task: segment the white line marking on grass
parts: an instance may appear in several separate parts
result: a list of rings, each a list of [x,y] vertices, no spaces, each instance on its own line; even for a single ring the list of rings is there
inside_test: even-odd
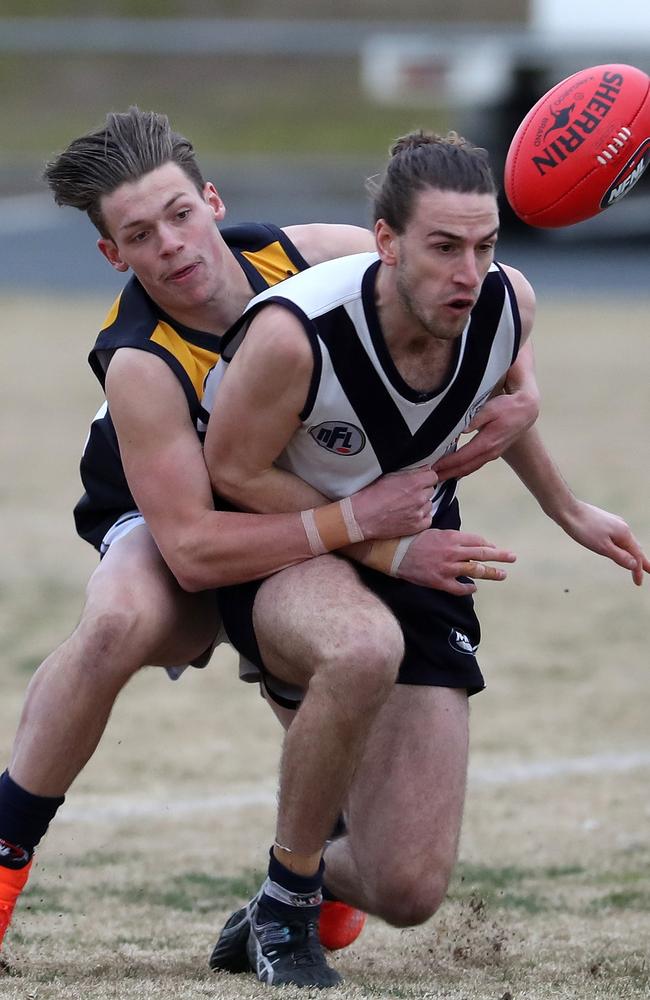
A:
[[[550,759],[548,760],[498,764],[493,767],[470,768],[469,775],[470,781],[479,784],[508,784],[575,775],[585,775],[619,773],[650,766],[650,751],[640,751],[621,754],[613,753],[597,754],[583,757]]]
[[[255,785],[219,795],[195,799],[160,800],[136,798],[130,799],[124,796],[87,796],[75,793],[59,814],[58,822],[93,823],[140,817],[173,818],[199,812],[231,812],[257,806],[275,807],[277,801],[275,785]],[[619,754],[609,753],[570,758],[558,758],[540,761],[500,763],[490,767],[470,767],[469,779],[472,784],[504,785],[581,775],[593,775],[619,773],[650,767],[650,750]]]
[[[174,818],[184,815],[199,812],[228,812],[237,811],[253,806],[275,806],[277,802],[275,787],[259,785],[247,789],[243,788],[219,795],[194,799],[158,800],[137,798],[132,799],[122,796],[78,796],[63,808],[57,820],[89,823],[136,817]]]

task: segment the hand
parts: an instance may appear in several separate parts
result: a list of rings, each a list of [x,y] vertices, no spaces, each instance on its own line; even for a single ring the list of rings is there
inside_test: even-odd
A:
[[[458,595],[471,594],[478,588],[472,583],[461,582],[457,578],[462,576],[485,580],[502,581],[507,575],[504,569],[486,564],[492,562],[514,563],[516,555],[510,551],[498,548],[478,535],[452,530],[428,529],[420,534],[410,545],[399,567],[397,576],[417,584],[441,590]]]
[[[432,514],[431,499],[438,481],[437,475],[429,465],[419,468],[385,475],[351,497],[355,517],[366,539],[384,539],[400,537],[418,533],[430,526]]]
[[[455,452],[446,456],[436,463],[435,468],[441,481],[465,476],[475,471],[488,462],[500,457],[513,443],[521,433],[530,428],[537,418],[539,411],[538,395],[522,389],[511,394],[501,394],[488,401],[476,415],[467,428],[467,432],[477,431],[474,437]]]
[[[626,522],[618,516],[582,501],[576,501],[570,512],[557,519],[559,524],[572,538],[585,547],[612,560],[618,565],[631,572],[633,581],[638,587],[642,584],[645,572],[650,574],[650,561],[641,548]]]

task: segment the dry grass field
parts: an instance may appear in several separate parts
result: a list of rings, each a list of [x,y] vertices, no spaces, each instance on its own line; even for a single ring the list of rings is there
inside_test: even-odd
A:
[[[650,768],[648,623],[650,619],[650,584],[636,589],[624,572],[572,543],[544,517],[506,468],[495,465],[464,485],[465,526],[516,549],[520,558],[504,584],[484,584],[478,597],[484,633],[481,660],[490,687],[473,701],[471,775],[458,869],[441,912],[424,927],[400,932],[371,920],[359,941],[336,959],[346,983],[332,997],[467,1000],[646,998],[650,992]],[[38,853],[38,862],[5,946],[14,974],[0,977],[1,1000],[191,1000],[269,996],[251,976],[217,977],[207,970],[207,956],[224,918],[256,885],[272,833],[279,727],[252,689],[234,680],[234,656],[222,648],[206,671],[190,671],[175,685],[153,668],[136,677],[119,700],[100,750],[80,778]],[[77,462],[88,422],[101,399],[84,358],[108,302],[4,298],[3,363],[0,379],[2,466],[0,759],[7,759],[26,684],[35,666],[73,628],[95,555],[74,535],[69,511],[78,493]],[[623,515],[650,548],[648,301],[638,300],[615,310],[605,302],[555,301],[540,301],[537,346],[539,377],[546,400],[540,426],[577,494]],[[306,996],[284,988],[281,997]]]

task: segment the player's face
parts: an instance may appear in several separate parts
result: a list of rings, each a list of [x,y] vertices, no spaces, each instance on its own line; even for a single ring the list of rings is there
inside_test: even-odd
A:
[[[200,308],[210,303],[217,292],[222,266],[224,243],[215,224],[224,217],[225,208],[214,186],[207,183],[201,193],[179,166],[169,163],[150,172],[134,182],[127,182],[102,199],[102,210],[111,239],[99,239],[98,248],[116,269],[122,271],[132,269],[150,296],[164,309],[172,314]]]
[[[394,267],[393,278],[400,309],[405,320],[413,326],[413,332],[422,331],[445,340],[457,338],[462,332],[478,298],[483,281],[493,261],[499,221],[496,199],[493,195],[442,191],[429,188],[418,193],[410,221],[402,234],[396,234],[381,219],[376,228],[377,241],[382,261]]]

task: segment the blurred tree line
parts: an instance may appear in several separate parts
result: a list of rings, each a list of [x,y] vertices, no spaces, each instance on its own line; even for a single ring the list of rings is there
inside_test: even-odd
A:
[[[462,20],[497,22],[521,21],[525,18],[530,0],[490,0],[490,4],[480,5],[474,0],[400,0],[398,9],[393,0],[355,0],[354,5],[347,0],[313,0],[308,5],[302,0],[248,0],[243,11],[241,0],[119,0],[57,0],[55,11],[51,0],[4,0],[1,12],[3,16],[160,17],[201,17],[316,18],[373,19],[397,21],[420,20],[433,20],[452,22]]]

